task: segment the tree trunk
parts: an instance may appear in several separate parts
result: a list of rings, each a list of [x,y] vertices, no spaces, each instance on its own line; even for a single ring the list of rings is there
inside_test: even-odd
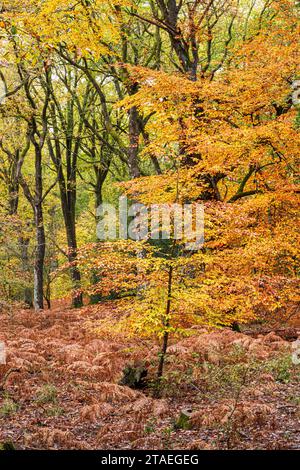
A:
[[[63,208],[64,218],[67,238],[68,248],[68,260],[70,264],[70,275],[74,291],[72,298],[72,307],[77,308],[82,307],[83,303],[82,293],[79,291],[81,283],[81,275],[76,262],[77,258],[77,245],[75,219],[75,211],[65,210],[67,208]]]
[[[34,268],[34,306],[36,311],[44,309],[44,298],[43,294],[44,276],[44,270],[45,248],[45,233],[43,219],[42,204],[38,203],[35,208],[36,239],[35,261]]]
[[[35,261],[34,262],[34,307],[36,311],[43,310],[44,308],[44,297],[43,293],[44,279],[44,269],[45,251],[46,245],[43,212],[43,190],[42,167],[42,149],[40,144],[33,140],[33,142],[35,149],[35,193],[33,205],[36,234]]]
[[[22,270],[25,277],[30,271],[30,264],[28,252],[30,239],[28,238],[19,237],[19,242],[21,254]],[[25,286],[24,291],[24,301],[26,305],[30,308],[34,307],[33,306],[33,292],[32,287]]]
[[[169,331],[168,330],[164,332],[162,345],[158,367],[157,376],[157,387],[155,395],[158,398],[160,395],[161,379],[162,379],[165,361],[167,350],[169,338]],[[171,309],[172,281],[173,283],[173,268],[171,265],[169,269],[168,282],[168,293],[166,309],[166,318],[164,324],[164,326],[167,330],[170,324],[169,317]]]
[[[96,178],[96,184],[94,185],[95,205],[95,209],[97,210],[99,206],[103,203],[103,199],[102,190],[104,182],[108,172],[108,170],[103,170],[95,165],[94,167]],[[90,305],[94,305],[102,301],[102,297],[101,293],[98,293],[90,295]],[[91,278],[92,284],[96,284],[101,280],[96,272],[93,272]],[[96,217],[96,227],[100,218]],[[98,242],[99,244],[99,239]]]
[[[132,107],[129,111],[129,139],[128,160],[128,164],[130,176],[132,178],[136,178],[140,177],[140,172],[138,164],[139,140],[140,131],[139,120],[138,112],[136,107]]]

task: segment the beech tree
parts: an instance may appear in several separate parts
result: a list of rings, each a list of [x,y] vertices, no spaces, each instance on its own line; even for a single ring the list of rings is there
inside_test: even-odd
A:
[[[35,287],[37,308],[42,308],[43,270],[45,235],[43,216],[45,197],[59,190],[65,234],[58,233],[59,245],[67,244],[60,252],[67,255],[72,284],[74,306],[82,306],[82,294],[108,294],[105,282],[110,282],[112,291],[119,290],[126,296],[126,289],[120,289],[101,272],[97,273],[97,262],[89,250],[89,255],[96,265],[86,269],[81,257],[85,243],[95,241],[95,233],[87,233],[89,226],[95,226],[95,208],[104,201],[115,202],[122,190],[134,201],[149,205],[153,203],[204,204],[206,218],[206,241],[199,253],[179,254],[177,248],[171,257],[171,240],[164,255],[170,258],[156,269],[149,268],[149,282],[151,286],[152,272],[160,272],[165,295],[164,311],[171,318],[173,292],[179,291],[183,303],[192,294],[197,300],[195,315],[217,325],[247,321],[259,311],[274,315],[297,298],[295,283],[298,271],[298,259],[293,247],[297,237],[294,228],[298,191],[297,167],[299,155],[297,146],[299,111],[294,96],[299,73],[299,58],[297,41],[299,8],[290,0],[242,1],[209,0],[192,2],[160,1],[144,4],[122,0],[111,3],[96,0],[88,2],[67,2],[48,0],[41,4],[20,2],[2,12],[1,27],[5,38],[8,62],[14,64],[17,76],[7,86],[7,104],[17,99],[26,104],[20,115],[27,126],[23,144],[16,150],[2,143],[2,153],[8,156],[11,163],[12,196],[21,187],[35,214],[36,238]],[[179,273],[186,261],[196,271],[195,285],[182,287]],[[109,267],[115,260],[110,250],[111,262],[107,258],[105,243],[93,248]],[[142,305],[142,293],[135,284],[127,287],[136,297],[136,306]],[[172,322],[166,319],[159,323],[163,336],[169,334]],[[128,267],[124,250],[118,264],[121,273]],[[156,277],[151,296],[151,304],[161,285]],[[33,158],[35,168],[34,181],[29,181],[28,171]],[[133,272],[143,272],[143,256],[139,257]],[[153,247],[150,240],[141,250],[147,254]],[[143,309],[146,322],[151,310],[149,305]],[[287,237],[282,237],[287,226],[291,227]],[[12,211],[17,198],[9,202]],[[45,171],[51,176],[46,182]],[[155,266],[155,256],[149,255]]]

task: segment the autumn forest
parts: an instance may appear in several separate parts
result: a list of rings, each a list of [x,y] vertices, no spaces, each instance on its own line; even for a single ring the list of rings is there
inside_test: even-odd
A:
[[[0,3],[0,450],[157,450],[164,451],[241,450],[300,450],[300,291],[299,287],[300,101],[300,3],[295,0],[5,0]]]

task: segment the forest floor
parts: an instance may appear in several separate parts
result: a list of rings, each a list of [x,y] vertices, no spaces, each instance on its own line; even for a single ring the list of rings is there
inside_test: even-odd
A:
[[[299,366],[294,365],[291,359],[292,343],[300,333],[300,323],[277,332],[248,331],[244,334],[225,329],[212,331],[196,328],[193,336],[173,343],[169,348],[161,399],[153,398],[152,380],[157,362],[158,347],[149,342],[104,337],[91,330],[91,324],[117,312],[113,302],[74,311],[59,303],[54,309],[38,314],[26,310],[13,313],[1,313],[0,341],[4,341],[7,348],[7,365],[0,365],[0,447],[9,443],[20,449],[251,449],[300,449],[300,393]],[[127,365],[138,364],[142,361],[148,369],[147,386],[140,391],[118,384]]]

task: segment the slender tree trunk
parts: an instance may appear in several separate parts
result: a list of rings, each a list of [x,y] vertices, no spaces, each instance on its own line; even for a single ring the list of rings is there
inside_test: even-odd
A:
[[[166,315],[164,326],[167,329],[164,333],[160,356],[157,373],[157,387],[156,396],[158,397],[160,394],[160,389],[161,381],[163,374],[166,355],[168,346],[169,336],[168,328],[170,325],[169,317],[171,309],[172,282],[173,280],[173,266],[170,266],[169,270],[168,281],[168,293],[166,309],[165,315]]]
[[[56,155],[50,141],[48,139],[48,147],[52,159],[56,167],[57,174],[60,191],[60,197],[66,235],[68,248],[68,260],[70,264],[70,276],[74,292],[72,299],[72,307],[77,308],[82,307],[83,303],[82,295],[79,291],[81,282],[81,275],[76,262],[77,254],[76,220],[75,214],[76,200],[76,179],[70,177],[70,173],[65,177],[62,164],[62,156],[60,150],[59,143],[56,141]]]
[[[68,211],[63,211],[65,215],[64,217],[66,230],[67,239],[68,247],[68,260],[70,264],[70,275],[74,291],[72,298],[72,307],[76,308],[80,308],[83,304],[83,300],[82,293],[79,291],[81,283],[81,275],[76,262],[77,258],[77,247],[75,213]]]
[[[76,208],[77,188],[76,181],[78,154],[80,147],[80,138],[83,126],[83,121],[81,120],[79,125],[77,138],[74,134],[75,125],[74,120],[74,104],[71,100],[67,106],[66,122],[62,125],[65,148],[62,150],[60,139],[58,137],[61,131],[59,127],[59,113],[56,108],[60,109],[58,105],[51,104],[51,112],[52,122],[55,133],[53,146],[51,139],[47,140],[49,152],[53,162],[56,168],[60,191],[62,211],[63,215],[68,248],[68,259],[70,266],[70,276],[73,288],[72,307],[77,308],[82,307],[83,303],[82,293],[80,292],[81,280],[81,275],[77,263],[77,247],[76,224]]]
[[[36,239],[35,261],[34,268],[34,306],[36,311],[44,309],[44,297],[43,293],[44,279],[44,271],[45,249],[45,232],[44,228],[43,217],[42,204],[38,203],[35,208]]]
[[[28,238],[19,237],[19,242],[21,254],[22,270],[25,276],[30,272],[30,264],[28,252],[30,239]],[[33,306],[33,292],[32,287],[29,287],[25,286],[24,291],[24,301],[26,305],[30,308],[34,307]]]
[[[19,186],[18,182],[15,182],[10,184],[8,189],[9,193],[9,215],[16,215],[18,211],[19,197]]]
[[[129,111],[129,139],[128,160],[128,164],[130,176],[132,178],[136,178],[140,177],[140,172],[138,164],[139,142],[140,129],[139,124],[139,119],[138,112],[136,107],[132,107]]]
[[[96,177],[96,184],[94,185],[95,205],[95,209],[97,210],[98,208],[103,202],[102,188],[106,177],[108,172],[109,171],[103,171],[96,166],[93,168],[95,169]],[[102,301],[102,297],[101,293],[98,293],[90,295],[90,303],[93,305],[98,303]],[[91,280],[92,284],[97,284],[100,280],[99,276],[95,271],[94,273],[93,271]],[[100,218],[96,217],[96,227]],[[98,239],[98,243],[100,242]]]
[[[19,180],[19,171],[22,166],[24,157],[29,149],[29,145],[28,144],[21,155],[18,149],[15,154],[13,154],[7,150],[2,147],[2,148],[9,157],[11,164],[9,179],[7,183],[8,189],[8,212],[9,216],[14,216],[18,214],[19,198],[19,191],[20,187]],[[20,257],[22,266],[22,270],[25,277],[30,272],[30,266],[28,252],[29,244],[30,240],[20,235],[18,239],[20,250]],[[24,286],[23,299],[26,305],[28,305],[31,309],[33,306],[33,291],[31,287]]]
[[[44,279],[44,271],[45,249],[46,245],[42,203],[43,195],[42,166],[42,151],[39,145],[35,144],[35,191],[34,212],[36,232],[36,246],[35,253],[34,276],[34,306],[36,311],[44,309],[44,297],[43,293]]]
[[[12,180],[8,186],[9,194],[9,215],[12,216],[17,215],[18,211],[19,199],[19,185],[18,178],[16,172],[16,165],[14,162],[11,176]],[[29,239],[24,239],[21,235],[19,238],[20,255],[22,266],[22,270],[25,276],[30,271],[29,264],[28,250],[29,244]],[[26,305],[28,305],[31,309],[33,306],[33,290],[29,287],[25,286],[24,288],[23,299]]]
[[[81,283],[81,275],[76,262],[77,256],[77,248],[76,225],[75,213],[76,193],[71,187],[71,183],[68,183],[68,189],[67,187],[63,173],[62,174],[61,159],[57,167],[57,168],[61,199],[61,204],[67,240],[68,250],[68,260],[70,264],[70,276],[74,292],[72,299],[72,307],[77,308],[82,307],[83,303],[82,295],[79,291]]]
[[[22,185],[25,196],[33,208],[36,233],[36,241],[34,267],[34,307],[36,311],[43,310],[44,306],[44,298],[43,294],[44,280],[44,267],[46,244],[43,214],[43,181],[42,158],[42,150],[44,146],[48,128],[47,111],[50,99],[49,86],[50,68],[45,71],[45,93],[41,104],[41,96],[37,96],[31,82],[23,79],[27,74],[21,59],[18,63],[18,73],[21,80],[24,84],[24,91],[26,96],[27,102],[31,109],[32,113],[30,121],[26,120],[28,124],[27,141],[27,145],[22,156],[21,161],[17,171],[18,178],[18,182]],[[33,145],[35,153],[35,179],[34,194],[32,194],[30,188],[21,173],[21,167],[25,156],[30,146],[30,142]],[[13,36],[13,48],[17,59],[20,59],[19,49]]]
[[[52,273],[49,273],[49,277],[48,277],[44,291],[44,298],[47,304],[47,307],[49,311],[51,308],[51,287],[50,274]]]

